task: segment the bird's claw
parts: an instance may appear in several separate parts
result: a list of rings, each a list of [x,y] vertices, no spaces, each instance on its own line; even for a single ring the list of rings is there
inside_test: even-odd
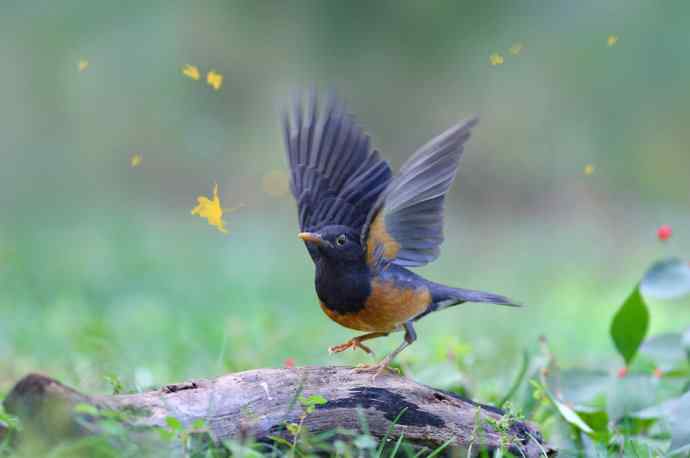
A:
[[[357,347],[369,354],[374,354],[372,350],[367,346],[362,343],[356,339],[352,339],[344,343],[329,347],[328,350],[329,354],[339,353],[350,349],[355,350]]]
[[[353,372],[358,373],[373,372],[371,380],[373,383],[377,377],[381,375],[388,370],[388,371],[398,373],[400,372],[395,368],[389,367],[390,360],[385,359],[380,362],[375,364],[360,364],[353,368]]]
[[[354,349],[356,346],[353,341],[349,341],[342,344],[337,345],[329,347],[328,350],[329,354],[339,353],[345,351],[349,349]]]

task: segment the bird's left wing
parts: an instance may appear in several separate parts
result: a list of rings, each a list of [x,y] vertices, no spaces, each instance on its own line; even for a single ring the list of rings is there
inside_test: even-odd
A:
[[[303,108],[301,102],[295,103],[292,115],[284,114],[283,118],[285,141],[290,170],[290,187],[298,205],[299,224],[302,231],[314,231],[326,225],[344,225],[360,233],[370,210],[391,179],[392,173],[387,163],[381,159],[378,152],[370,148],[370,139],[355,122],[353,117],[345,112],[341,104],[332,96],[326,103],[323,116],[319,116],[317,98],[311,93],[307,109]]]
[[[470,130],[477,122],[476,117],[452,127],[423,146],[406,162],[381,195],[370,212],[362,232],[362,244],[366,245],[368,261],[371,266],[378,266],[382,263],[391,262],[404,266],[420,266],[435,260],[439,255],[439,247],[443,240],[443,209],[444,197],[456,175],[459,160],[463,151],[463,146],[470,136]]]

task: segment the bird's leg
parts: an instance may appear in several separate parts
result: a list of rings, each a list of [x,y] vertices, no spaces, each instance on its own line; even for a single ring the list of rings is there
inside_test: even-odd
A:
[[[359,367],[354,370],[359,372],[370,371],[375,371],[372,380],[384,372],[397,355],[414,342],[417,338],[417,336],[413,326],[412,321],[409,321],[404,324],[405,332],[404,340],[397,348],[378,363],[373,365]]]
[[[329,353],[338,353],[349,349],[353,349],[359,348],[369,354],[373,355],[373,351],[367,346],[361,343],[364,341],[380,337],[386,336],[389,334],[386,332],[374,332],[355,337],[346,342],[345,343],[333,346],[328,349]]]

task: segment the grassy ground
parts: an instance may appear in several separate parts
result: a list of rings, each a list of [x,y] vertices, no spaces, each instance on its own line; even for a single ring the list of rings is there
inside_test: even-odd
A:
[[[353,364],[368,361],[362,352],[328,356],[326,348],[353,335],[328,320],[319,309],[313,290],[313,266],[292,231],[279,227],[290,209],[277,209],[277,224],[250,212],[229,222],[232,233],[228,238],[196,219],[181,220],[142,212],[116,221],[107,215],[90,214],[79,220],[53,225],[17,225],[4,228],[0,248],[0,391],[5,393],[24,373],[41,371],[88,392],[109,392],[115,378],[128,390],[137,390],[194,377],[202,377],[260,367],[281,367],[291,357],[296,365]],[[507,393],[521,363],[523,350],[535,350],[539,336],[545,335],[562,366],[596,367],[612,374],[622,366],[608,337],[609,320],[658,248],[653,241],[629,259],[603,265],[607,252],[582,256],[582,241],[572,238],[557,258],[543,248],[543,235],[530,226],[510,227],[510,236],[500,230],[477,243],[449,238],[442,260],[421,272],[441,282],[506,293],[528,304],[523,310],[470,304],[429,317],[418,326],[419,341],[401,355],[400,362],[408,375],[433,386],[464,391],[480,401],[496,402]],[[653,330],[678,330],[678,321],[690,316],[685,306],[663,304],[653,308]],[[381,354],[397,345],[400,334],[372,344]],[[451,231],[473,233],[471,225],[450,221]]]

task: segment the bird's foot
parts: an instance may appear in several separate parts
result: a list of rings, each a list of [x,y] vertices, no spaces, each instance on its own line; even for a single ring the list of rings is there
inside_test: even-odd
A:
[[[376,378],[382,374],[387,370],[398,373],[397,369],[388,366],[391,362],[389,358],[385,358],[378,363],[374,364],[359,364],[352,370],[357,373],[362,373],[373,372],[372,376],[371,381],[374,382]]]
[[[342,344],[336,345],[328,348],[329,354],[338,353],[351,349],[354,350],[358,347],[367,353],[373,355],[374,353],[369,347],[365,345],[357,338],[354,338]]]

